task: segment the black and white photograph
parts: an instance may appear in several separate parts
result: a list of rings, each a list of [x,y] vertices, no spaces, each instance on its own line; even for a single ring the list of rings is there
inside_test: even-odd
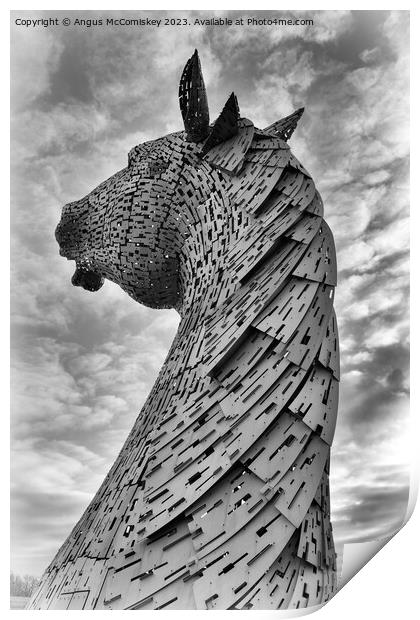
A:
[[[10,247],[11,253],[10,609],[35,610],[277,611],[287,618],[321,609],[406,524],[414,505],[409,398],[410,10],[238,10],[14,10],[10,11],[11,157]]]

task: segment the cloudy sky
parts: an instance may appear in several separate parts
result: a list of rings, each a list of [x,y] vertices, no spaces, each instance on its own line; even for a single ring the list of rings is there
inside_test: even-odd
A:
[[[137,304],[109,281],[95,295],[69,284],[75,265],[60,257],[53,233],[63,205],[88,193],[100,182],[126,165],[128,151],[135,145],[183,128],[176,94],[182,68],[196,46],[199,50],[213,120],[232,90],[237,94],[242,114],[262,128],[304,104],[306,111],[290,143],[294,153],[311,173],[324,200],[326,218],[335,235],[339,270],[336,304],[341,340],[342,374],[339,417],[331,465],[333,523],[336,541],[365,540],[387,534],[402,521],[407,500],[409,468],[406,451],[408,387],[408,126],[409,12],[298,12],[293,17],[314,19],[314,26],[230,27],[70,27],[26,28],[14,24],[15,18],[64,17],[90,19],[112,17],[187,17],[187,13],[105,12],[12,12],[12,571],[40,575],[84,510],[117,455],[158,373],[178,324],[176,311],[151,310]],[[232,17],[250,17],[244,11]],[[274,14],[258,13],[260,19]]]

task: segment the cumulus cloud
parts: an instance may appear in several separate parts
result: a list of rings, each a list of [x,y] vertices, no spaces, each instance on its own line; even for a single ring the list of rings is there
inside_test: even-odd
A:
[[[232,90],[238,95],[241,112],[262,127],[304,105],[306,110],[291,141],[293,151],[311,173],[324,200],[326,217],[335,235],[339,269],[339,281],[335,301],[340,333],[342,372],[339,417],[331,464],[333,526],[338,541],[358,540],[385,535],[400,523],[406,507],[408,471],[404,448],[407,430],[408,366],[407,298],[408,294],[408,12],[283,12],[276,17],[314,18],[315,26],[239,27],[222,28],[201,26],[179,29],[138,29],[12,29],[12,257],[13,271],[12,432],[13,438],[12,471],[13,570],[40,574],[86,507],[120,449],[160,369],[180,319],[174,311],[155,311],[140,306],[109,281],[94,295],[69,285],[75,265],[59,257],[53,233],[63,204],[81,197],[127,163],[127,152],[134,145],[183,127],[177,100],[178,80],[184,64],[196,46],[199,50],[207,86],[212,120],[216,117]],[[250,11],[242,16],[268,17],[270,13]],[[217,15],[238,17],[225,10]]]

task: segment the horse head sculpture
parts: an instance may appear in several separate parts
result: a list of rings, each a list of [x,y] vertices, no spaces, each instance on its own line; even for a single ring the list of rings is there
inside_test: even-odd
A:
[[[133,147],[128,156],[128,166],[115,174],[82,199],[65,206],[56,233],[62,255],[77,262],[72,283],[91,291],[99,290],[106,278],[117,283],[137,301],[154,308],[180,308],[187,298],[198,293],[196,279],[198,274],[211,284],[215,263],[212,253],[216,237],[223,238],[226,246],[230,244],[230,237],[238,234],[250,224],[251,218],[243,208],[242,223],[230,203],[234,195],[235,176],[244,168],[255,167],[249,156],[245,159],[253,141],[259,140],[259,150],[263,147],[260,138],[266,138],[265,132],[256,132],[251,122],[240,118],[236,96],[232,93],[216,122],[210,127],[207,99],[198,56],[196,51],[185,67],[180,83],[179,98],[185,130]],[[284,140],[289,137],[303,110],[266,129],[267,135],[274,134],[278,137],[276,147],[282,151],[283,165],[287,161],[289,150]],[[205,225],[215,228],[211,239],[202,234]],[[227,162],[217,161],[223,151]],[[243,170],[242,177],[248,179],[248,170]],[[197,263],[202,264],[201,272],[197,273]]]
[[[153,308],[176,308],[181,316],[179,329],[161,372],[121,452],[87,510],[49,566],[31,602],[31,608],[102,609],[269,609],[305,607],[326,601],[335,589],[335,556],[329,509],[329,457],[337,411],[339,368],[337,331],[333,305],[336,269],[333,237],[323,218],[323,203],[308,172],[292,154],[288,142],[304,109],[260,130],[240,114],[236,97],[232,92],[218,118],[211,124],[199,57],[196,50],[183,71],[178,95],[185,130],[134,147],[128,155],[128,165],[82,199],[65,206],[56,233],[61,255],[77,263],[72,283],[89,291],[98,291],[106,278],[118,284],[135,300]]]

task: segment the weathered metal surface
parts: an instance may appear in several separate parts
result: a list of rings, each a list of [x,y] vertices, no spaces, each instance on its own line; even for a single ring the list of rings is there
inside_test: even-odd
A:
[[[336,267],[333,237],[323,218],[323,203],[308,172],[293,156],[287,143],[301,115],[301,110],[261,131],[240,116],[235,96],[231,96],[216,123],[209,125],[207,101],[199,60],[196,52],[186,65],[180,84],[180,106],[186,130],[137,146],[130,151],[128,165],[81,200],[65,206],[56,234],[63,255],[77,262],[73,284],[96,291],[106,278],[118,283],[134,299],[153,308],[176,308],[182,317],[179,330],[161,372],[121,452],[92,501],[46,571],[29,607],[36,609],[278,609],[305,607],[327,600],[335,589],[335,556],[330,520],[328,470],[337,411],[339,370],[337,327],[333,307]]]

